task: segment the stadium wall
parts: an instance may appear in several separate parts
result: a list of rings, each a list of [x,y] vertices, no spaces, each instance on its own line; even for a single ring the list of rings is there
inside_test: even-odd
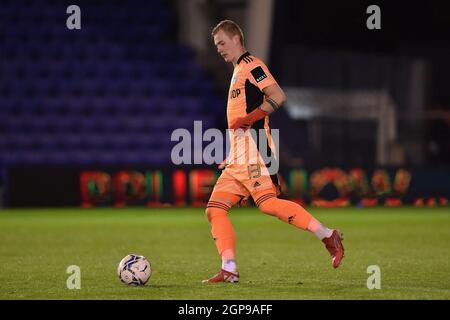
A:
[[[205,167],[191,168],[128,168],[124,167],[78,168],[10,167],[7,171],[4,198],[4,206],[9,207],[110,207],[143,206],[155,207],[168,206],[205,206],[220,171]],[[411,205],[447,205],[450,197],[450,171],[433,168],[419,168],[410,170],[402,168],[379,168],[373,169],[324,167],[307,170],[294,168],[282,170],[279,174],[282,191],[281,197],[293,200],[301,204],[326,207],[346,206],[350,205],[365,206],[384,205],[388,206]],[[251,198],[248,205],[252,205]]]

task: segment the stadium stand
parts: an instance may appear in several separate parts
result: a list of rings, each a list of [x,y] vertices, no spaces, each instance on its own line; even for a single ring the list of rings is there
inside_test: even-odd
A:
[[[114,1],[101,2],[87,1],[79,3],[81,8],[82,24],[80,30],[69,30],[66,26],[66,9],[69,4],[61,1],[9,1],[1,2],[0,19],[4,27],[0,28],[1,55],[0,98],[0,167],[30,165],[89,165],[130,164],[161,165],[170,161],[170,137],[173,130],[180,127],[193,130],[193,120],[203,120],[203,128],[217,127],[218,110],[224,112],[222,103],[217,96],[211,80],[195,61],[192,50],[173,39],[176,17],[174,10],[164,1],[154,0]]]

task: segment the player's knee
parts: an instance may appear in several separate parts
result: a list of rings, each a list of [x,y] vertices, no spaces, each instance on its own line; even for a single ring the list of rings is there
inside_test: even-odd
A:
[[[212,208],[208,207],[207,207],[205,211],[205,214],[208,221],[211,222],[212,212]]]
[[[276,214],[275,206],[274,203],[276,200],[276,198],[275,197],[266,200],[259,204],[258,209],[259,207],[259,210],[266,214],[275,216]]]
[[[205,211],[205,214],[209,222],[215,217],[220,216],[225,216],[227,213],[228,212],[224,210],[219,208],[211,207],[207,207]]]

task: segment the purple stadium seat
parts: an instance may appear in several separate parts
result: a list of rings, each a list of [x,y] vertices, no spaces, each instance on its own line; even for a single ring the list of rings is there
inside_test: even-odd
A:
[[[204,126],[214,126],[215,118],[224,115],[223,103],[218,103],[210,80],[195,61],[193,51],[188,47],[167,41],[166,37],[174,22],[175,15],[163,0],[148,1],[138,0],[135,5],[118,0],[108,1],[108,6],[95,2],[86,2],[86,11],[91,15],[85,15],[88,27],[79,33],[69,32],[60,26],[60,14],[65,6],[56,1],[43,0],[47,5],[33,1],[7,1],[0,11],[0,18],[5,22],[0,37],[6,63],[2,63],[2,75],[6,80],[0,87],[0,154],[2,163],[19,164],[91,165],[96,164],[167,164],[170,160],[170,135],[175,128],[186,128],[192,132],[194,120],[205,120]],[[108,10],[112,4],[122,10]],[[149,21],[148,12],[155,13]],[[39,21],[45,19],[46,23],[33,23]]]

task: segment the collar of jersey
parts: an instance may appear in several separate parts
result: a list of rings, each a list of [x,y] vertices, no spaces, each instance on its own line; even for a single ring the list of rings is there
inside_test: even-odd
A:
[[[250,56],[250,54],[247,50],[245,53],[241,55],[237,61],[237,65],[238,64],[242,61],[244,57]]]

